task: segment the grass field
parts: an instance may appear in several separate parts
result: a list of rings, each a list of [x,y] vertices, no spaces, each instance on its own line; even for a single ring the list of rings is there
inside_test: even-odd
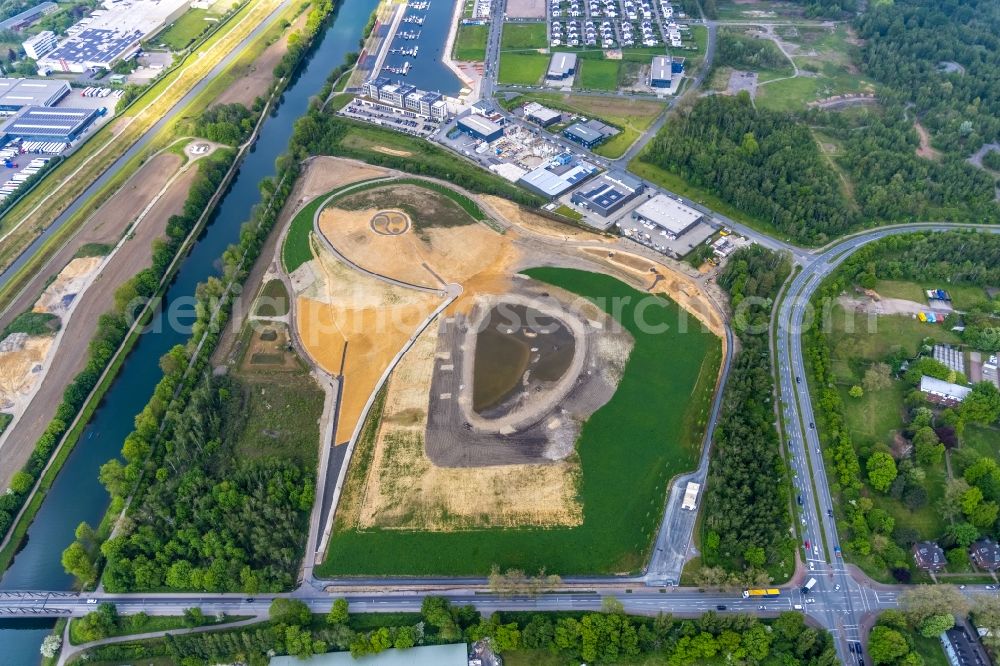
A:
[[[860,398],[854,398],[848,395],[848,385],[841,386],[841,396],[844,402],[846,423],[856,442],[884,443],[890,445],[894,433],[901,425],[905,388],[902,382],[894,381],[892,386],[884,390],[867,392]]]
[[[255,314],[258,316],[282,316],[288,313],[289,309],[289,295],[283,281],[279,279],[271,279],[262,287],[259,298],[262,300],[258,304]]]
[[[574,82],[574,88],[586,90],[597,90],[612,91],[617,90],[618,86],[621,61],[613,60],[580,59],[579,64],[579,69]]]
[[[488,25],[460,25],[457,34],[453,50],[453,59],[464,61],[483,61],[485,57],[486,45],[488,34]]]
[[[966,310],[974,305],[990,300],[983,287],[971,285],[958,285],[930,283],[920,283],[908,281],[897,281],[881,280],[876,283],[875,289],[881,296],[910,300],[922,303],[927,303],[926,290],[936,288],[943,288],[947,290],[952,299],[953,306],[960,310]]]
[[[143,633],[185,628],[184,616],[163,616],[125,615],[120,618],[120,625],[107,637],[115,637]],[[75,646],[86,642],[79,634],[79,622],[74,618],[70,623],[70,643]],[[207,615],[200,626],[219,625],[240,620],[242,617],[225,616],[221,621],[217,621],[214,615]]]
[[[536,23],[504,23],[500,47],[501,51],[520,50],[531,50],[547,48],[548,44],[546,24],[542,22]]]
[[[313,257],[309,242],[309,237],[313,227],[313,217],[323,201],[323,196],[312,201],[299,211],[290,223],[289,229],[282,248],[282,257],[285,271],[290,274]]]
[[[606,157],[616,158],[621,156],[664,110],[665,104],[654,101],[556,93],[531,93],[517,96],[504,105],[510,108],[520,106],[529,101],[536,101],[547,106],[590,118],[596,118],[622,129],[620,133],[596,147],[593,152]]]
[[[568,269],[542,268],[525,271],[532,277],[587,297],[618,318],[636,340],[622,380],[612,399],[587,420],[576,444],[583,472],[579,492],[584,512],[583,525],[574,528],[489,530],[437,533],[379,530],[360,531],[337,523],[325,563],[316,570],[321,575],[433,575],[485,574],[493,563],[534,572],[543,566],[551,573],[623,573],[636,571],[642,566],[660,518],[669,478],[695,466],[702,434],[690,432],[691,423],[699,423],[706,396],[691,399],[701,378],[713,378],[718,369],[720,342],[712,335],[699,330],[679,333],[674,325],[661,334],[642,332],[637,305],[649,297],[608,276]],[[680,310],[676,304],[663,299],[661,307],[648,307],[641,315],[650,325],[675,322]]]
[[[939,638],[926,638],[915,632],[910,634],[914,641],[914,652],[922,657],[924,666],[950,666],[950,663],[945,653]]]
[[[214,22],[206,21],[206,17],[213,18],[206,9],[191,8],[187,11],[170,26],[148,41],[152,44],[162,44],[174,51],[179,51],[185,49],[211,26]]]
[[[907,315],[892,315],[878,316],[874,321],[873,327],[869,331],[869,319],[865,314],[846,313],[839,305],[834,307],[832,314],[832,328],[830,332],[829,341],[834,359],[860,358],[870,361],[880,361],[897,348],[905,350],[909,356],[915,355],[924,340],[930,338],[939,343],[957,344],[961,341],[957,334],[939,325],[924,323]],[[854,330],[850,332],[845,331],[847,314],[854,316],[853,322]]]
[[[518,53],[509,52],[501,54],[498,78],[499,84],[514,85],[535,85],[540,82],[548,67],[549,56],[536,53]]]
[[[962,448],[969,447],[981,455],[1000,459],[1000,428],[984,426],[977,424],[967,424],[962,437]]]

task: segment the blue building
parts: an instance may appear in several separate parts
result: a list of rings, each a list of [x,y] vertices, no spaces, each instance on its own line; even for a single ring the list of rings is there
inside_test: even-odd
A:
[[[563,134],[567,138],[589,149],[598,144],[606,138],[605,134],[582,123],[575,123],[564,130]]]
[[[473,137],[484,141],[491,142],[496,140],[503,136],[504,130],[500,125],[480,115],[469,115],[458,120],[457,125],[459,130]]]

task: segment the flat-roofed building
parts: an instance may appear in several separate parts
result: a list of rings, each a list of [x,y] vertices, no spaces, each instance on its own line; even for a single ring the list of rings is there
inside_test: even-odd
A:
[[[610,172],[601,175],[573,192],[571,199],[572,203],[585,207],[603,217],[607,217],[617,211],[645,190],[645,186],[642,181],[624,172]]]
[[[176,20],[189,8],[190,0],[104,0],[102,7],[67,30],[68,37],[38,61],[39,70],[83,73],[89,69],[110,69],[120,60],[134,56],[139,50],[141,40]]]
[[[563,131],[563,135],[573,141],[587,148],[595,146],[605,139],[607,135],[583,123],[575,123]]]
[[[555,52],[552,55],[546,75],[546,79],[553,81],[559,81],[567,79],[575,75],[577,63],[577,57],[575,53]]]
[[[15,137],[30,140],[60,142],[70,142],[77,139],[98,114],[98,109],[51,108],[45,107],[24,107],[0,126],[0,134],[7,138]]]
[[[663,230],[669,238],[675,239],[682,235],[704,219],[704,215],[700,212],[663,194],[659,194],[644,202],[633,211],[631,216],[633,220],[650,224]]]
[[[599,170],[596,166],[585,161],[574,159],[571,154],[567,153],[555,157],[548,162],[528,172],[516,182],[530,190],[548,198],[558,197],[573,187],[594,175]]]
[[[543,127],[547,127],[560,121],[562,116],[561,112],[546,107],[536,102],[532,102],[523,106],[524,116],[526,119]]]
[[[650,86],[654,88],[671,88],[672,84],[672,60],[670,55],[657,55],[652,60],[650,74]]]
[[[67,81],[53,80],[0,78],[0,112],[13,112],[27,106],[53,106],[70,92],[70,86]]]
[[[21,42],[27,56],[34,60],[38,60],[57,47],[58,41],[54,32],[45,30]]]
[[[456,125],[460,130],[473,137],[485,141],[490,142],[494,141],[502,136],[504,131],[500,125],[485,117],[477,114],[472,114],[459,119]]]

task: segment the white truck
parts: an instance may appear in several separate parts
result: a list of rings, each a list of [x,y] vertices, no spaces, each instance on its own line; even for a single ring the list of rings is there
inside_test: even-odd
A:
[[[810,593],[817,583],[817,578],[811,577],[805,584],[802,588],[802,594],[806,594]]]
[[[697,504],[697,499],[700,488],[700,484],[692,482],[689,482],[686,487],[685,493],[682,505],[682,509],[695,511]]]

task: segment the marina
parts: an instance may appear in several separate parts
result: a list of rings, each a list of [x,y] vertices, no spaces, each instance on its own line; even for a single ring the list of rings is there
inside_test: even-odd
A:
[[[416,46],[411,48],[391,48],[388,52],[392,54],[406,56],[415,58],[418,54],[419,46]]]
[[[408,15],[403,18],[402,22],[410,24],[423,25],[426,17],[424,16]]]
[[[372,73],[393,77],[406,77],[406,82],[420,89],[438,91],[446,95],[457,95],[463,87],[462,82],[443,61],[444,52],[454,15],[454,4],[424,0],[412,0],[405,4],[397,5],[394,13],[384,18],[382,23],[387,31],[377,51],[373,51]]]

